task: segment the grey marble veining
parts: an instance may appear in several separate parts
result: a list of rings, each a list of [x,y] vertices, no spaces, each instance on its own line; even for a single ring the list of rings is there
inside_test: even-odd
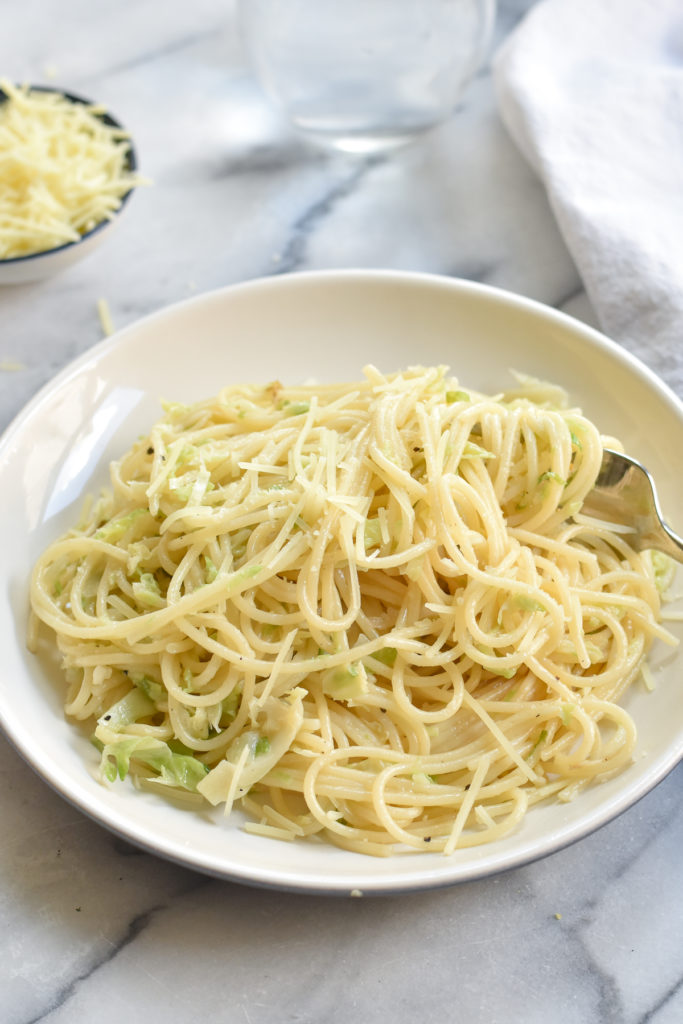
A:
[[[568,850],[503,876],[440,891],[367,900],[341,900],[260,891],[212,880],[139,852],[83,817],[33,775],[9,745],[0,738],[0,1024],[46,1024],[201,1021],[211,1024],[473,1022],[488,1024],[672,1024],[683,1020],[683,767],[618,820]],[[50,282],[0,290],[0,428],[62,367],[102,338],[96,300],[106,298],[118,328],[172,301],[251,277],[328,267],[394,267],[457,275],[521,292],[595,324],[595,318],[541,188],[499,123],[487,69],[477,75],[453,119],[418,144],[386,157],[352,159],[312,149],[291,134],[262,101],[243,61],[231,3],[213,0],[101,3],[4,0],[0,68],[12,79],[54,81],[106,102],[133,131],[142,167],[155,185],[136,194],[115,233],[91,258]],[[530,0],[502,0],[496,33],[502,38],[531,5]]]

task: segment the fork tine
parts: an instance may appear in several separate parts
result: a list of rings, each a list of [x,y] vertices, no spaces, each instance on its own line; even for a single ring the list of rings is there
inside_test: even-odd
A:
[[[628,538],[636,550],[656,549],[683,563],[683,539],[665,524],[661,511],[654,481],[643,465],[631,457],[607,448],[603,452],[603,461],[593,490],[587,495],[582,508],[582,513],[633,528],[633,534]]]

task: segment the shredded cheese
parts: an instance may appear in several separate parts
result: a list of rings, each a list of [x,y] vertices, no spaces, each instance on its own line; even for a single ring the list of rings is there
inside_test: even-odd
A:
[[[105,336],[108,337],[115,333],[115,330],[108,302],[105,298],[99,298],[97,304],[97,309],[101,327]]]
[[[103,221],[112,219],[126,193],[144,180],[131,171],[128,164],[129,144],[126,131],[103,122],[104,108],[71,101],[59,93],[30,90],[27,86],[17,87],[2,78],[0,86],[6,98],[0,97],[0,175],[3,187],[0,191],[0,259],[14,258],[48,250],[76,241]]]

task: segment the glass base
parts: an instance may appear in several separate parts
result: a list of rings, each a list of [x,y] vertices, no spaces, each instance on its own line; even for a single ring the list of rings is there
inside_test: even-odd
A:
[[[366,155],[394,150],[411,144],[442,122],[438,121],[398,130],[365,128],[361,130],[346,131],[341,127],[323,127],[291,118],[291,124],[300,135],[321,148],[359,155]]]

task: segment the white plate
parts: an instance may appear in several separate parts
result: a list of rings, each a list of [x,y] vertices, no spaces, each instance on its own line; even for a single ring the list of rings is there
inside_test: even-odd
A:
[[[3,652],[0,721],[10,739],[35,770],[61,794],[101,824],[146,849],[210,874],[260,885],[313,892],[370,893],[426,888],[489,875],[545,855],[591,832],[634,803],[666,775],[683,755],[682,655],[657,646],[651,658],[658,686],[652,695],[636,684],[626,702],[640,730],[635,763],[617,778],[584,792],[572,805],[532,808],[519,831],[494,845],[458,851],[449,859],[440,854],[409,854],[379,860],[314,843],[288,844],[244,833],[236,819],[178,809],[154,795],[137,793],[125,783],[106,789],[95,777],[96,752],[63,717],[61,677],[26,651],[27,577],[39,551],[76,519],[84,493],[107,480],[106,466],[159,417],[161,398],[189,401],[212,395],[227,382],[357,379],[368,361],[389,372],[413,364],[448,363],[464,385],[492,393],[508,383],[510,367],[563,384],[603,432],[616,434],[655,473],[664,507],[678,514],[683,473],[683,406],[647,369],[595,331],[536,303],[483,286],[434,277],[387,272],[348,271],[280,277],[222,290],[164,310],[126,329],[83,355],[34,398],[0,441],[0,532],[3,537],[3,587],[0,596],[0,640]]]

